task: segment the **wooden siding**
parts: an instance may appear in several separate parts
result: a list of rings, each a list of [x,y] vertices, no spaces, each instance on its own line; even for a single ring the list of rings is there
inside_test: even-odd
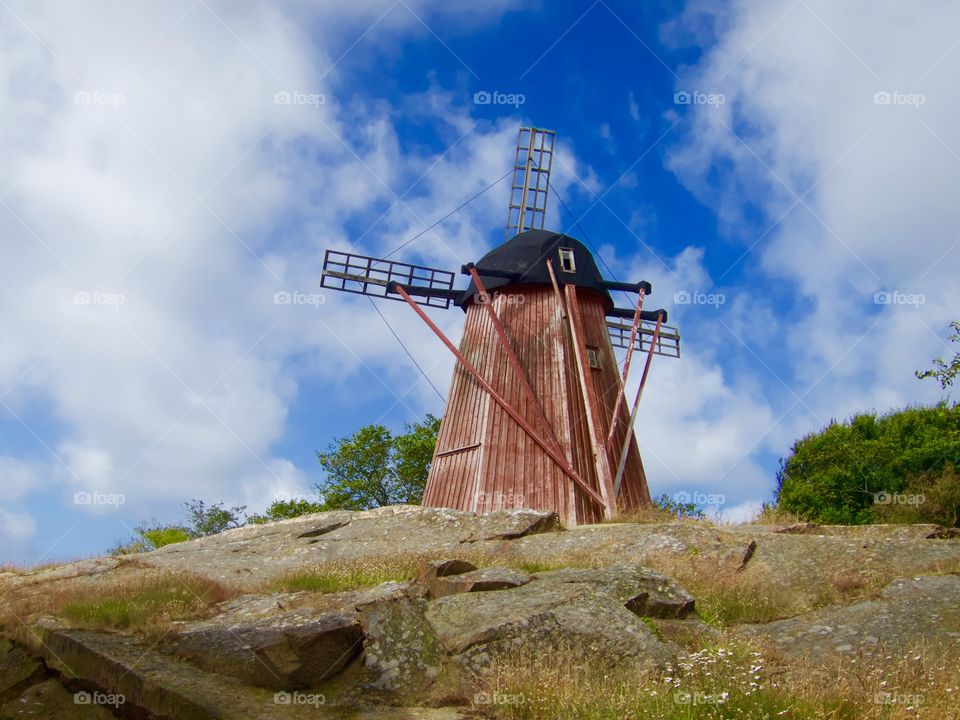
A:
[[[455,370],[424,497],[424,505],[482,512],[521,507],[556,511],[567,526],[602,520],[603,509],[587,496],[500,406],[494,403],[471,375],[458,363]],[[496,312],[566,457],[583,479],[597,492],[601,492],[580,383],[573,340],[554,291],[549,286],[525,285],[497,289],[493,299]],[[545,440],[549,435],[507,359],[486,310],[476,303],[468,308],[460,349],[478,371]],[[619,371],[606,329],[603,298],[592,290],[577,290],[584,344],[599,348],[601,369],[587,369],[592,395],[600,405],[598,434],[606,438],[619,384]],[[621,510],[650,503],[650,498],[636,441],[632,440],[619,503]],[[623,404],[616,444],[605,459],[615,472],[628,420],[627,402]]]

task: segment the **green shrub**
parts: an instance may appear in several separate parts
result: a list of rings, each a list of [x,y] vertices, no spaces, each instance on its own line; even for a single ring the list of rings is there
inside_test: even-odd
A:
[[[960,405],[939,404],[931,407],[911,407],[883,415],[861,414],[844,423],[833,422],[821,431],[808,435],[795,443],[790,456],[782,462],[778,474],[777,507],[811,521],[830,524],[867,524],[884,518],[891,521],[898,516],[887,509],[887,505],[904,506],[899,500],[909,495],[926,497],[926,491],[942,500],[940,510],[933,502],[922,509],[925,521],[953,525],[957,524],[956,491],[956,469],[960,464]],[[905,505],[912,508],[926,504],[914,501]],[[920,517],[915,511],[910,517]]]
[[[254,514],[247,518],[247,524],[264,524],[270,522],[298,517],[303,515],[321,512],[326,509],[322,504],[304,499],[295,499],[286,500],[275,500],[267,509],[263,515]]]

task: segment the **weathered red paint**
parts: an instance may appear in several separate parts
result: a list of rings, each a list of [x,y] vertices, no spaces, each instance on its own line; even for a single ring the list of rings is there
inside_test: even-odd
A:
[[[568,288],[567,306],[574,298],[577,332],[571,334],[562,295],[548,285],[525,285],[499,287],[493,299],[495,314],[475,303],[468,307],[460,352],[485,382],[481,383],[460,361],[456,365],[424,498],[424,505],[484,512],[506,508],[523,507],[556,511],[568,526],[603,520],[605,508],[594,500],[613,490],[611,468],[617,468],[620,447],[629,439],[629,450],[623,479],[616,505],[620,512],[651,503],[638,446],[628,428],[629,414],[622,399],[610,449],[605,446],[618,396],[622,394],[620,373],[606,327],[606,300],[600,293],[584,288]],[[552,456],[552,439],[538,443],[483,386],[487,384],[531,427],[539,429],[542,411],[567,462],[591,491],[578,486]],[[503,347],[493,317],[499,322],[538,404],[532,400]],[[590,368],[585,361],[585,346],[596,347],[600,369]],[[577,358],[582,349],[586,383],[582,383]],[[598,468],[607,467],[607,477],[598,476]]]

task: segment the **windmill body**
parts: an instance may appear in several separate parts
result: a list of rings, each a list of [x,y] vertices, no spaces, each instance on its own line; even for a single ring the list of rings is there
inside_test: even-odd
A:
[[[610,475],[601,468],[616,468],[620,449],[628,433],[628,407],[621,402],[619,428],[610,451],[604,446],[620,387],[620,371],[606,325],[606,315],[614,306],[589,249],[571,237],[544,230],[531,230],[519,235],[487,254],[475,266],[485,285],[489,299],[518,360],[524,377],[515,372],[502,346],[484,299],[472,282],[460,301],[467,313],[460,350],[500,394],[544,437],[554,436],[562,453],[579,476],[603,498],[610,490],[602,480]],[[423,504],[482,512],[519,507],[555,510],[568,525],[597,521],[604,516],[602,507],[576,485],[523,428],[500,407],[462,364],[456,366]],[[635,437],[630,433],[630,448],[618,504],[622,511],[651,502]],[[554,290],[546,260],[551,259],[559,291]],[[577,349],[577,339],[585,351],[585,368]],[[533,401],[525,391],[524,376],[532,388]],[[521,276],[518,282],[501,277],[510,274]],[[599,471],[596,453],[602,453]]]
[[[642,311],[643,299],[652,292],[649,283],[624,283],[604,279],[589,248],[570,236],[543,229],[553,141],[552,132],[526,128],[520,130],[506,241],[460,271],[471,278],[466,290],[453,289],[454,273],[390,260],[327,251],[321,286],[404,301],[426,322],[457,359],[424,496],[423,505],[484,513],[500,509],[529,508],[556,511],[567,526],[590,523],[651,503],[634,429],[639,392],[631,410],[623,394],[632,355],[636,349],[646,354],[641,391],[654,354],[679,357],[679,332],[664,325],[666,311]],[[422,306],[446,308],[457,304],[466,314],[460,346],[454,345],[425,313]],[[636,293],[636,308],[616,308],[610,291]],[[626,367],[621,371],[613,346],[627,348]]]

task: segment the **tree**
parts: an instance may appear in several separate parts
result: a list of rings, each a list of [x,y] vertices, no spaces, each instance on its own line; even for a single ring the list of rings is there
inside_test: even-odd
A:
[[[915,375],[919,379],[934,378],[940,383],[942,389],[945,389],[952,384],[960,372],[960,351],[958,351],[949,365],[940,357],[936,358],[932,361],[934,365],[932,369],[921,371],[915,371]],[[948,337],[950,342],[960,342],[960,321],[954,321],[949,325],[955,332]]]
[[[222,502],[207,505],[203,500],[193,500],[184,504],[187,509],[187,522],[165,525],[153,520],[141,524],[134,529],[132,539],[126,542],[120,542],[109,551],[113,555],[121,555],[135,553],[148,552],[167,545],[186,541],[215,534],[231,528],[240,527],[244,522],[244,513],[246,506],[235,506],[229,509],[224,508]]]
[[[882,520],[904,522],[908,516],[948,525],[955,524],[957,515],[953,489],[960,463],[960,405],[940,404],[930,407],[911,407],[878,416],[871,413],[858,414],[845,423],[831,422],[827,427],[796,442],[777,475],[777,507],[808,520],[831,524],[865,524]],[[913,508],[916,512],[899,511],[901,504]]]
[[[394,504],[420,504],[438,434],[440,421],[430,414],[423,422],[405,425],[406,432],[395,436],[383,425],[375,424],[362,427],[348,438],[335,439],[326,450],[317,452],[317,458],[326,475],[326,480],[314,486],[322,497],[322,509],[362,510]]]
[[[187,530],[191,538],[203,537],[220,533],[225,530],[239,527],[245,523],[243,517],[246,506],[235,506],[229,509],[223,507],[223,502],[208,505],[202,500],[194,500],[184,504],[187,509],[188,525]]]

